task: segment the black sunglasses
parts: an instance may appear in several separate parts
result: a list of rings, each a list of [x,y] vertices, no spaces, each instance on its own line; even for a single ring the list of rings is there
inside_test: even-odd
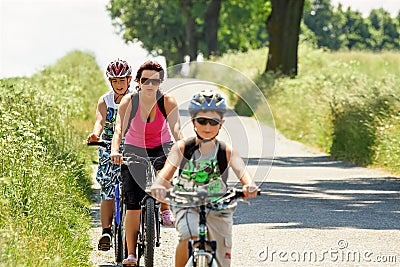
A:
[[[213,126],[219,125],[221,122],[221,120],[219,119],[214,119],[199,117],[193,119],[195,120],[195,121],[201,125],[207,125],[208,123]]]
[[[141,78],[140,79],[140,83],[147,85],[149,85],[151,83],[154,85],[158,85],[162,82],[161,81],[160,79],[151,78],[147,78],[143,77]]]

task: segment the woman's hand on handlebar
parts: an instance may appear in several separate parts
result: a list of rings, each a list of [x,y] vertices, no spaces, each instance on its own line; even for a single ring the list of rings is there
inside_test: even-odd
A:
[[[121,153],[118,151],[113,151],[112,149],[110,156],[110,157],[114,164],[115,164],[119,165],[123,163],[123,157],[122,153]]]

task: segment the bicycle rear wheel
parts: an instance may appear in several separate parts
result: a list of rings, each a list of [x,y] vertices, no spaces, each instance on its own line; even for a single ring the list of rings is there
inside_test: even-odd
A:
[[[146,213],[144,217],[144,227],[143,232],[144,230],[144,255],[145,267],[153,267],[154,252],[155,242],[155,200],[152,198],[148,198],[146,201]]]

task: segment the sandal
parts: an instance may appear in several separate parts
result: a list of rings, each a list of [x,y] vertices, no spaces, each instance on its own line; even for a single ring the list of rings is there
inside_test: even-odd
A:
[[[133,254],[129,254],[127,258],[122,261],[123,266],[137,266],[137,260],[135,255]]]
[[[175,219],[171,211],[171,210],[168,209],[161,212],[162,225],[167,226],[172,226],[174,224],[175,220]]]

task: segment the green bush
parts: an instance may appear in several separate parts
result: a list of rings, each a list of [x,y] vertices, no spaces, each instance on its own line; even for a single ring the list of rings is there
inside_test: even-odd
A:
[[[59,264],[67,266],[87,266],[90,249],[88,231],[90,227],[89,202],[91,180],[90,155],[85,146],[82,145],[83,133],[87,133],[89,124],[86,120],[89,110],[93,113],[92,105],[96,102],[100,92],[93,88],[106,89],[104,79],[92,56],[77,51],[69,54],[55,64],[30,78],[24,78],[0,80],[0,116],[2,123],[0,130],[0,173],[4,176],[0,178],[0,236],[2,240],[0,247],[0,262],[6,266],[53,266]]]

